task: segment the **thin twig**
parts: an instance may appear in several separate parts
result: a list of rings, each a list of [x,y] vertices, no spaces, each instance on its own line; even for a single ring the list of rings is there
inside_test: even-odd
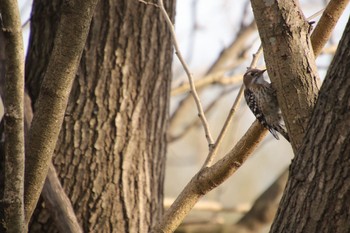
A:
[[[201,78],[194,81],[195,82],[195,86],[197,90],[216,84],[221,85],[231,85],[239,83],[242,79],[242,74],[238,74],[227,76],[221,71],[211,73],[207,74]],[[174,82],[172,86],[173,86],[171,90],[171,96],[174,96],[186,93],[190,91],[190,86],[188,82],[184,82],[179,79],[177,81],[178,85]],[[247,60],[248,56],[247,57],[248,51],[247,53],[248,48],[246,48],[242,53],[242,55],[238,58],[236,60],[235,64],[228,65],[223,69],[227,70],[234,70]]]
[[[193,58],[194,50],[195,46],[196,36],[199,26],[197,25],[199,25],[197,21],[197,12],[198,0],[192,0],[191,7],[190,6],[191,14],[190,12],[191,19],[191,23],[190,21],[191,27],[190,32],[188,36],[188,49],[186,53],[187,55],[186,61],[190,64]]]
[[[205,75],[213,74],[219,72],[225,73],[227,70],[231,70],[238,66],[236,64],[240,64],[246,55],[247,48],[252,46],[246,46],[247,39],[252,33],[256,31],[256,27],[255,23],[251,23],[250,25],[246,27],[243,31],[240,31],[234,40],[230,44],[228,47],[221,51],[219,56],[216,60],[211,66],[208,70]],[[183,99],[181,100],[177,108],[172,115],[169,120],[169,126],[170,132],[172,128],[173,128],[177,121],[181,120],[183,112],[186,112],[189,105],[190,95],[188,95]],[[197,90],[201,92],[202,88],[199,88]]]
[[[259,58],[262,53],[263,49],[261,44],[260,46],[256,53],[254,54],[253,55],[253,59],[251,63],[249,68],[253,68],[257,66],[257,61],[258,63]]]
[[[226,85],[230,84],[230,85],[239,83],[242,79],[242,75],[241,74],[237,75],[234,75],[230,77],[227,77],[220,72],[202,77],[204,78],[196,80],[195,83],[196,88],[201,88],[214,84],[219,84]],[[170,91],[172,96],[179,95],[185,93],[190,89],[190,85],[186,82],[179,86],[174,88]]]
[[[218,137],[214,145],[212,150],[209,153],[202,167],[203,168],[211,166],[212,163],[217,153],[219,147],[231,123],[234,115],[236,113],[237,107],[242,99],[244,87],[242,84],[236,98],[227,117],[223,127],[220,132]],[[257,51],[253,56],[252,63],[251,61],[250,68],[251,68],[255,67],[262,52],[262,47],[261,44],[259,48]]]
[[[172,23],[164,7],[163,1],[162,0],[158,0],[158,4],[162,14],[164,17],[169,28],[173,41],[174,47],[176,52],[174,53],[176,54],[184,69],[188,77],[191,89],[191,94],[193,95],[194,101],[195,101],[198,113],[198,116],[201,120],[203,127],[205,131],[205,135],[209,145],[209,150],[211,150],[212,146],[214,143],[209,127],[209,125],[205,116],[200,100],[195,87],[192,75],[185,61],[184,60],[179,48],[176,37],[175,31]]]
[[[22,28],[24,28],[29,25],[29,24],[31,21],[31,17],[29,18],[22,24]]]
[[[195,118],[195,119],[190,122],[192,123],[187,124],[181,132],[176,135],[173,135],[169,134],[168,139],[168,143],[172,143],[178,140],[183,137],[193,128],[198,126],[199,124],[198,118]],[[223,89],[221,92],[210,104],[206,106],[205,111],[204,109],[205,114],[207,114],[215,108],[214,108],[220,100],[228,94],[232,93],[234,91],[240,87],[238,86],[234,86],[234,87],[227,89]]]

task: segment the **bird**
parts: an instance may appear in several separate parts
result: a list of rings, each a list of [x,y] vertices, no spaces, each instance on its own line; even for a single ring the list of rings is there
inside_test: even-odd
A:
[[[258,120],[265,128],[269,130],[272,135],[279,141],[278,131],[287,141],[290,141],[289,136],[287,132],[283,123],[283,119],[277,98],[276,91],[269,82],[265,81],[263,75],[266,69],[262,70],[258,69],[248,69],[243,77],[243,82],[245,87],[244,94],[245,99],[250,109]]]

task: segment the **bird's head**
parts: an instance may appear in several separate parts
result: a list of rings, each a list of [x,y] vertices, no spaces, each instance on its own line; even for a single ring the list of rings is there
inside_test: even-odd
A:
[[[262,70],[258,69],[248,69],[246,73],[245,73],[243,77],[243,81],[245,86],[248,87],[252,84],[257,83],[258,83],[260,78],[261,79],[263,80],[263,74],[266,70],[267,69]]]

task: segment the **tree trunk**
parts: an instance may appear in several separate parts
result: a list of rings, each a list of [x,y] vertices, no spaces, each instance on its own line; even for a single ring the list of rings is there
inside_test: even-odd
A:
[[[290,168],[290,177],[275,220],[270,232],[328,232],[337,233],[350,232],[350,169],[350,101],[350,20],[347,25],[342,39],[339,44],[338,49],[322,86],[308,129],[304,142]]]
[[[168,114],[172,58],[171,39],[168,29],[157,8],[151,5],[147,5],[135,0],[127,1],[101,1],[98,6],[91,26],[89,35],[67,109],[67,116],[63,124],[53,161],[63,185],[72,202],[77,216],[85,232],[149,232],[152,226],[162,213],[163,185],[166,143],[166,129]],[[42,201],[29,228],[33,232],[53,232],[57,231],[46,211]],[[52,6],[46,8],[47,3],[37,1],[33,16],[46,9],[52,20],[56,17],[49,12]],[[28,64],[34,64],[29,68],[35,70],[36,63],[30,59],[48,56],[49,48],[44,48],[41,55],[28,54]],[[38,46],[44,42],[39,39],[44,37],[34,33],[43,33],[34,29],[30,46]],[[174,14],[174,1],[169,0],[164,2],[172,18]],[[31,83],[39,83],[41,74],[36,71],[35,77],[28,77]],[[39,27],[43,22],[33,17],[32,28]],[[31,95],[35,97],[38,85],[31,85]],[[48,28],[46,32],[54,32],[54,28]],[[53,5],[57,7],[60,4],[54,1]],[[45,65],[42,65],[41,72],[45,71]]]
[[[314,106],[316,102],[319,89],[319,80],[313,52],[309,36],[309,28],[310,26],[304,17],[298,3],[298,0],[286,1],[282,0],[267,2],[268,1],[251,0],[254,15],[264,50],[264,57],[272,85],[277,90],[277,97],[288,132],[294,152],[296,153],[301,146]]]

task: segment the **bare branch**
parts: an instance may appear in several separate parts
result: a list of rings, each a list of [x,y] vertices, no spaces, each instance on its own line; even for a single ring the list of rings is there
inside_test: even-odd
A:
[[[314,31],[313,32],[311,37],[311,41],[313,46],[313,50],[316,57],[320,54],[323,48],[329,39],[334,28],[339,19],[346,7],[349,2],[349,0],[331,0],[328,4]]]
[[[214,84],[219,84],[226,85],[230,84],[230,85],[239,83],[242,79],[243,74],[235,75],[234,75],[230,77],[225,77],[220,71],[219,73],[215,73],[204,77],[195,81],[195,87],[197,88],[201,88]],[[180,86],[172,89],[171,91],[171,95],[173,96],[177,95],[182,94],[190,90],[190,84],[186,82]]]
[[[278,202],[280,200],[279,193],[272,193],[275,195],[267,194],[276,189],[273,187],[284,187],[287,180],[288,168],[282,174],[256,201],[253,205],[251,210],[247,214],[247,216],[245,216],[232,228],[232,232],[240,232],[240,228],[244,232],[250,232],[246,229],[250,228],[248,229],[252,232],[256,232],[260,230],[257,229],[260,228],[260,229],[266,225],[261,225],[261,219],[267,219],[260,216],[271,216],[267,213],[276,212],[278,206],[274,205],[266,205],[264,200],[267,195],[273,197],[278,198]],[[331,46],[322,50],[325,53],[334,53],[337,47],[338,46]],[[322,10],[307,18],[307,20],[311,20],[324,10]],[[274,218],[269,218],[269,221],[266,221],[266,223],[270,223]],[[324,30],[328,30],[325,27]],[[316,58],[318,56],[315,54]]]
[[[175,135],[173,135],[169,134],[168,138],[168,142],[172,143],[173,142],[180,139],[194,127],[198,126],[198,118],[195,118],[191,123],[187,124],[181,132]],[[219,95],[208,105],[206,107],[204,111],[206,115],[207,114],[214,109],[214,108],[219,101],[220,100],[225,96],[230,93],[234,90],[238,88],[237,86],[229,89],[223,89]],[[241,77],[240,78],[241,80]]]
[[[198,113],[198,116],[201,120],[205,133],[206,138],[208,143],[209,149],[210,151],[214,142],[212,137],[211,134],[208,123],[203,110],[200,100],[195,87],[192,75],[186,63],[183,58],[178,45],[173,25],[164,7],[163,1],[162,0],[158,0],[158,4],[162,13],[162,14],[166,21],[172,36],[174,47],[176,52],[175,52],[183,67],[188,77],[189,82],[191,89],[191,94],[192,94],[195,101]]]
[[[242,30],[232,42],[228,47],[223,50],[218,58],[211,67],[206,73],[207,76],[214,74],[214,73],[218,75],[227,71],[228,67],[232,66],[232,64],[241,63],[242,59],[241,57],[245,55],[242,54],[242,50],[245,51],[247,46],[246,47],[247,38],[252,35],[252,33],[256,31],[256,27],[255,23],[251,23],[251,24]],[[190,102],[189,99],[190,95],[187,95],[180,103],[176,110],[170,118],[169,123],[169,128],[170,130],[176,125],[178,121],[182,119],[182,115],[188,108]]]
[[[211,201],[203,200],[203,199],[198,202],[194,205],[193,211],[201,211],[214,212],[212,213],[218,212],[239,213],[247,213],[251,208],[251,204],[249,203],[242,203],[232,207],[228,207],[216,201]],[[175,200],[176,199],[170,198],[165,198],[164,201],[164,209],[168,209]],[[188,222],[185,223],[188,224]]]
[[[267,133],[267,130],[257,121],[255,121],[245,134],[229,153],[228,152],[225,156],[212,166],[201,169],[191,180],[177,198],[176,200],[166,212],[162,219],[152,232],[169,233],[174,231],[199,199],[201,197],[222,183],[236,171],[246,160],[252,153]]]
[[[69,95],[76,72],[85,43],[97,0],[90,0],[88,1],[67,1],[63,3],[62,14],[60,24],[58,28],[52,53],[36,105],[36,111],[33,118],[32,125],[29,131],[26,147],[26,172],[25,193],[25,207],[26,221],[28,222],[33,212],[44,184],[63,119]]]
[[[62,233],[79,233],[83,232],[79,224],[72,205],[63,188],[56,173],[55,168],[51,162],[42,192],[42,197],[44,198],[45,204],[48,208],[47,209],[51,216],[53,218],[58,229]],[[24,116],[25,134],[27,134],[29,128],[33,117],[33,113],[31,101],[29,95],[25,91],[24,100],[24,107],[25,111]]]
[[[336,45],[332,45],[324,48],[323,49],[321,54],[329,54],[334,55],[337,49],[338,45],[337,43]]]
[[[5,177],[4,196],[6,225],[8,232],[26,232],[27,227],[25,223],[24,210],[24,162],[25,158],[24,139],[23,99],[24,87],[24,54],[22,32],[19,10],[17,1],[5,0],[0,2],[0,11],[2,19],[2,28],[6,42],[5,51],[6,49],[6,67],[4,97],[4,105],[5,113],[4,117],[5,145]]]
[[[234,102],[227,117],[223,127],[220,132],[218,137],[213,147],[213,148],[208,155],[203,165],[203,168],[206,167],[210,166],[213,161],[213,160],[217,153],[218,149],[221,144],[224,137],[230,125],[234,115],[241,100],[243,95],[244,87],[242,84]],[[260,56],[262,52],[262,46],[260,46],[258,50],[253,56],[252,62],[251,62],[250,66],[251,68],[255,67]]]
[[[54,167],[51,163],[49,170],[42,193],[43,197],[51,215],[55,221],[57,227],[61,233],[81,233],[83,232],[78,222],[75,214],[73,208],[69,199],[65,193],[63,188],[61,185]]]

